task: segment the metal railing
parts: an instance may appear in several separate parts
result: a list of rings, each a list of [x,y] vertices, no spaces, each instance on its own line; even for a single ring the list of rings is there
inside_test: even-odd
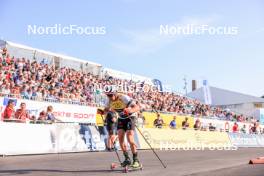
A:
[[[0,91],[0,97],[16,98],[26,100],[39,101],[55,103],[60,103],[76,105],[85,106],[102,106],[103,98],[104,100],[103,96],[98,96],[98,94],[96,98],[95,98],[90,102],[86,102],[72,101],[66,98],[56,99],[49,98],[37,97],[27,97],[20,94],[11,94],[1,93]]]

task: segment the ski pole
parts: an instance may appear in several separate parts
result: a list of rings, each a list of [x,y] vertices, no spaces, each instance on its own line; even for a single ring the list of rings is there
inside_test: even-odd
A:
[[[164,168],[168,167],[163,163],[163,162],[155,151],[152,147],[151,144],[150,144],[142,133],[140,129],[136,126],[137,129],[143,138],[150,148],[155,155],[158,159]]]
[[[120,164],[121,166],[121,160],[119,155],[115,144],[116,142],[115,143],[116,139],[114,142],[110,139],[109,139],[111,143],[114,147],[114,151],[115,151],[117,157]],[[98,109],[98,113],[99,113],[102,119],[102,120],[104,124],[104,119],[102,114],[103,112],[102,111]],[[105,126],[104,127],[105,129]]]
[[[115,151],[117,157],[120,164],[121,166],[121,160],[119,155],[115,144],[117,142],[114,141],[113,143],[112,140],[110,140],[114,147],[114,151]]]

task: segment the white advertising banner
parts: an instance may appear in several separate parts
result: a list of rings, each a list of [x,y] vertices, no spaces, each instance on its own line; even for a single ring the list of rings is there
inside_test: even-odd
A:
[[[4,122],[0,122],[0,139],[1,143],[0,148],[0,155],[11,155],[32,154],[55,153],[73,152],[92,151],[100,151],[105,150],[105,139],[107,138],[100,134],[98,128],[95,126],[80,124],[71,123],[47,124],[34,124],[20,123]]]
[[[51,125],[38,124],[38,125],[33,124],[17,123],[11,123],[3,122],[1,123],[0,124],[0,138],[1,142],[0,149],[0,154],[8,155],[13,154],[11,155],[28,154],[51,153],[54,151],[52,145],[51,135],[50,130]]]

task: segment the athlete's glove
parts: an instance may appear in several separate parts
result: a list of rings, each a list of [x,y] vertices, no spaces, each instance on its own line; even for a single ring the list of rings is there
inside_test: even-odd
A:
[[[127,117],[131,115],[130,110],[129,108],[125,108],[120,114],[120,116]]]
[[[129,108],[125,108],[123,111],[123,112],[125,116],[129,116],[130,114],[130,109]]]

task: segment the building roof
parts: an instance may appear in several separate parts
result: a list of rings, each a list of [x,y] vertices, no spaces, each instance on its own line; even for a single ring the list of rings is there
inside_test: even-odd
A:
[[[212,101],[212,105],[230,105],[248,103],[264,103],[264,98],[257,97],[236,92],[228,90],[218,88],[210,86],[210,89]],[[205,101],[204,96],[203,87],[200,88],[187,94],[187,96],[198,100],[204,103]]]
[[[68,60],[75,61],[82,63],[87,63],[92,65],[99,66],[99,67],[103,65],[94,62],[85,60],[86,59],[81,59],[74,57],[69,56],[57,53],[55,53],[39,49],[30,47],[25,45],[15,43],[8,41],[0,40],[0,45],[3,45],[4,42],[6,45],[10,45],[10,46],[23,49],[33,51],[35,51],[49,55],[61,58]]]

